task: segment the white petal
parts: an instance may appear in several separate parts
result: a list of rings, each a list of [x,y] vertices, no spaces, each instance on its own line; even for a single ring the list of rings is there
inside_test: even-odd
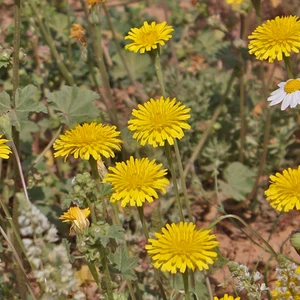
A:
[[[291,100],[291,95],[293,94],[287,94],[283,101],[281,106],[281,110],[285,110],[290,104],[292,99]]]
[[[290,94],[291,95],[291,99],[290,106],[291,108],[295,108],[296,107],[298,103],[297,100],[297,96],[295,92]]]
[[[281,82],[277,85],[281,88],[284,88],[285,85],[289,80],[286,82]]]
[[[271,106],[275,105],[283,101],[286,95],[286,93],[284,91],[280,90],[278,90],[277,93],[274,93],[273,91],[273,96],[271,93],[271,96],[266,100],[271,101],[273,101],[270,103],[270,107]]]

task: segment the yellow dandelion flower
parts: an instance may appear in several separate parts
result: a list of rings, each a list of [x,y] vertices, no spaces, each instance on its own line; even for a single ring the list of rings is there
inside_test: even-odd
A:
[[[69,38],[75,38],[81,45],[86,46],[87,44],[86,36],[86,32],[81,24],[74,24],[76,23],[72,24],[72,28],[70,30],[70,34]]]
[[[77,125],[74,129],[68,130],[65,134],[61,135],[54,143],[53,147],[55,151],[54,157],[65,156],[65,160],[71,153],[76,158],[80,157],[82,159],[89,160],[91,155],[95,160],[100,160],[100,154],[107,158],[115,156],[114,150],[120,150],[121,140],[117,139],[121,132],[117,131],[115,126],[105,125],[98,123],[93,122],[89,124],[85,123],[82,125]]]
[[[135,159],[131,156],[126,162],[116,163],[116,167],[109,167],[109,172],[104,179],[104,182],[108,182],[112,183],[113,193],[110,200],[112,202],[121,201],[121,206],[124,207],[128,204],[131,206],[142,206],[145,201],[152,202],[159,197],[157,191],[158,190],[165,194],[166,192],[165,187],[169,185],[169,181],[165,176],[167,173],[167,169],[161,169],[162,164],[156,164],[155,159],[151,161],[147,158]]]
[[[154,147],[160,146],[164,146],[166,140],[172,146],[175,138],[180,139],[185,135],[182,129],[189,129],[191,128],[187,121],[190,117],[189,113],[190,109],[174,98],[172,100],[168,98],[164,99],[163,97],[157,100],[151,99],[142,105],[138,105],[138,109],[133,110],[132,114],[135,118],[129,120],[129,130],[134,131],[133,138],[137,139],[140,144],[145,146],[146,142]]]
[[[10,140],[8,140],[1,137],[4,135],[0,135],[0,158],[7,159],[9,158],[9,154],[12,153],[12,152],[9,146],[5,144]]]
[[[73,228],[76,233],[84,233],[85,230],[89,227],[90,223],[88,219],[88,217],[90,214],[90,210],[89,208],[81,209],[79,207],[75,206],[75,207],[68,208],[70,209],[58,218],[64,221],[62,222],[72,222],[72,226],[71,226],[70,230]]]
[[[132,28],[131,30],[125,38],[126,41],[128,39],[133,41],[133,42],[125,46],[125,50],[126,49],[130,51],[144,53],[152,50],[153,49],[157,49],[159,45],[164,46],[166,41],[168,41],[172,36],[170,33],[174,30],[172,26],[167,25],[167,23],[163,22],[157,25],[156,22],[152,22],[150,25],[146,20],[141,28]]]
[[[289,16],[281,17],[277,16],[274,20],[269,20],[262,25],[257,27],[254,31],[248,38],[251,40],[249,44],[249,53],[255,55],[257,59],[262,60],[268,59],[269,62],[274,62],[275,59],[282,60],[284,55],[287,57],[289,57],[292,51],[299,53],[300,45],[300,22],[297,16]]]
[[[215,300],[240,300],[240,297],[233,298],[235,297],[231,296],[227,295],[229,294],[224,294],[224,296],[223,297],[219,299],[219,298],[215,296],[214,299]]]
[[[88,4],[89,8],[91,8],[97,5],[97,4],[105,2],[105,0],[86,0],[87,4]]]
[[[300,165],[297,169],[293,169],[289,168],[285,170],[281,173],[278,172],[274,175],[270,175],[270,181],[271,183],[269,187],[265,192],[266,198],[270,203],[270,205],[279,211],[287,212],[295,208],[300,211],[300,184],[299,186],[300,178]]]
[[[148,243],[145,247],[152,260],[152,263],[155,268],[174,273],[180,272],[184,273],[187,268],[194,271],[197,267],[201,271],[209,268],[209,264],[213,264],[214,260],[217,259],[217,253],[215,248],[219,246],[219,242],[216,241],[216,235],[210,234],[210,230],[195,230],[196,225],[192,223],[180,222],[179,224],[171,223],[173,224],[168,224],[162,229],[162,233],[155,233],[156,239],[149,239]]]
[[[244,0],[227,0],[225,1],[229,4],[240,4],[244,2]],[[231,295],[230,297],[232,297]]]

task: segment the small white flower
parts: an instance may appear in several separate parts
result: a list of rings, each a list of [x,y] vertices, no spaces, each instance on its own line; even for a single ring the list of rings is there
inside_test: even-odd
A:
[[[271,106],[278,104],[282,102],[281,106],[281,110],[285,110],[289,105],[291,108],[295,108],[300,102],[300,78],[296,78],[298,79],[290,79],[285,82],[282,82],[278,84],[279,88],[271,93],[270,97],[267,100],[271,102],[270,105]]]

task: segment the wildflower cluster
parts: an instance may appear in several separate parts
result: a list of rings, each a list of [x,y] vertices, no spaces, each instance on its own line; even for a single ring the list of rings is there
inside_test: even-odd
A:
[[[44,298],[52,299],[64,296],[72,296],[72,299],[85,299],[84,294],[79,289],[73,268],[69,261],[69,255],[66,246],[63,244],[55,244],[58,240],[56,228],[50,224],[48,220],[33,204],[24,209],[21,210],[18,220],[20,228],[20,232],[23,238],[22,240],[26,250],[26,254],[33,269],[34,276],[44,290]]]
[[[257,283],[262,277],[260,273],[256,271],[251,274],[250,273],[248,267],[242,264],[239,264],[235,262],[232,261],[228,263],[229,270],[231,271],[232,277],[236,278],[237,280],[236,286],[238,291],[246,290],[248,299],[262,299],[262,293],[268,290],[268,288],[265,283],[261,284]]]
[[[280,257],[279,262],[279,267],[276,268],[276,285],[275,289],[271,292],[273,300],[297,299],[300,299],[300,267],[295,264],[290,262],[283,257]]]

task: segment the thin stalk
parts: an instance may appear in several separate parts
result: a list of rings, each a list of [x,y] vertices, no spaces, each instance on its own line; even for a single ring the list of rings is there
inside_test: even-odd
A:
[[[27,199],[28,204],[31,204],[28,193],[24,177],[22,170],[22,168],[21,164],[20,159],[17,148],[16,147],[14,141],[11,141],[11,147],[15,156],[16,166],[17,164],[18,170],[18,174],[20,177],[23,189],[25,196],[26,201]]]
[[[103,85],[104,91],[104,102],[108,114],[112,123],[116,125],[119,129],[116,106],[112,95],[110,86],[108,73],[106,67],[104,63],[102,47],[101,42],[101,25],[98,26],[91,23],[89,16],[89,12],[85,1],[81,0],[80,1],[84,11],[89,30],[91,37],[92,45],[94,54],[96,61],[101,77]],[[100,13],[98,11],[98,18],[101,19]],[[94,7],[93,9],[98,9],[98,7]]]
[[[155,68],[155,69],[159,83],[161,88],[162,95],[165,99],[166,97],[166,95],[164,82],[162,68],[160,61],[159,48],[158,46],[158,50],[156,50],[152,52],[153,56],[150,56],[154,64]]]
[[[118,41],[117,36],[112,23],[111,20],[110,15],[107,9],[105,2],[103,2],[102,5],[108,24],[110,30],[111,30],[114,42],[115,42],[117,52],[119,55],[123,64],[124,68],[126,71],[140,98],[140,102],[144,102],[149,99],[148,98],[148,97],[142,88],[141,89],[138,83],[135,79],[130,69],[122,52],[122,50]]]
[[[13,45],[14,49],[13,56],[13,87],[11,101],[11,105],[14,109],[16,105],[16,96],[17,90],[19,86],[19,61],[20,41],[21,29],[20,31],[21,17],[21,8],[22,0],[15,0],[14,5],[14,36]],[[25,284],[28,280],[23,268],[22,264],[18,263],[15,271],[17,284],[21,298],[22,299],[26,299],[26,284]],[[13,135],[12,143],[15,147],[13,165],[13,171],[15,178],[18,178],[18,173],[21,173],[19,169],[19,159],[18,161],[19,145],[20,140],[19,137],[19,132],[14,125],[12,128],[12,137]],[[19,207],[19,203],[16,197],[16,193],[19,192],[19,188],[17,184],[14,189],[13,206],[13,222],[18,231],[19,229],[18,225]],[[16,259],[20,257],[22,253],[22,249],[20,248],[16,235],[13,239],[13,245],[10,247],[14,247]],[[31,287],[30,292],[31,294]]]
[[[200,140],[195,148],[193,153],[186,166],[184,170],[184,177],[186,177],[188,172],[193,165],[200,152],[208,137],[211,131],[213,126],[221,112],[224,104],[230,91],[232,85],[236,74],[233,72],[228,82],[226,90],[221,99],[220,103],[216,109],[213,115],[209,124],[206,128]]]
[[[285,63],[286,69],[288,74],[288,78],[291,79],[293,79],[294,78],[291,65],[290,61],[290,57],[288,57],[283,54],[283,59]]]
[[[89,160],[89,164],[91,168],[92,172],[93,179],[97,182],[100,181],[100,178],[97,166],[97,161],[91,156]],[[108,215],[107,210],[107,206],[104,198],[102,202],[103,208],[103,215],[106,220]],[[91,203],[87,203],[92,206],[90,207],[92,219],[95,218],[93,219],[97,220],[94,208],[94,205]],[[94,213],[94,217],[93,215]]]
[[[178,144],[176,139],[175,138],[174,146],[177,163],[178,168],[181,182],[181,184],[184,196],[184,202],[185,206],[187,209],[190,222],[193,222],[193,217],[191,209],[189,200],[188,199],[188,195],[187,191],[185,177],[184,179],[183,169],[181,157],[179,150]]]
[[[187,270],[183,273],[182,274],[184,286],[185,294],[185,300],[190,300],[189,282],[189,278],[188,269],[185,269]]]
[[[240,70],[239,89],[240,87],[239,95],[240,93],[240,104],[239,102],[240,108],[240,127],[241,125],[240,132],[240,141],[239,160],[242,164],[243,162],[244,153],[245,137],[246,130],[245,111],[245,84],[244,80],[245,72],[244,64],[241,52],[239,52]]]
[[[168,162],[169,167],[171,174],[172,179],[175,192],[175,196],[177,205],[178,207],[180,219],[183,223],[184,222],[184,218],[183,213],[182,206],[181,202],[178,188],[177,183],[176,173],[175,170],[171,153],[170,145],[167,141],[164,146],[165,151]]]
[[[214,299],[212,290],[210,280],[208,275],[206,271],[204,271],[206,286],[207,286],[207,290],[209,295],[209,300],[213,300]]]
[[[241,223],[254,235],[265,245],[268,250],[264,250],[270,253],[276,258],[277,258],[277,254],[270,244],[262,237],[250,226],[241,218],[238,216],[230,214],[226,214],[228,215],[218,217],[218,218],[207,227],[207,229],[210,229],[217,225],[220,222],[225,219],[230,218],[228,219],[232,218],[237,220]]]
[[[4,202],[4,200],[0,195],[0,204],[4,212],[5,216],[9,223],[14,233],[15,237],[19,244],[19,245],[27,259],[27,260],[30,264],[30,260],[27,257],[26,250],[22,241],[18,230],[14,223],[10,214]]]
[[[32,14],[35,20],[38,24],[42,34],[44,38],[50,49],[50,51],[55,60],[62,75],[69,85],[73,85],[74,84],[74,80],[72,75],[68,70],[62,60],[55,46],[55,44],[51,35],[42,20],[42,16],[36,6],[34,1],[32,0],[28,0],[29,4],[33,13],[34,14]]]
[[[31,288],[30,283],[27,277],[27,274],[23,266],[21,259],[18,254],[17,251],[14,246],[9,239],[2,227],[1,225],[0,227],[0,231],[7,243],[11,250],[13,254],[17,264],[23,274],[23,278],[25,279],[25,282],[32,298],[35,300],[36,300],[35,294]],[[26,296],[26,291],[23,291],[24,292],[23,296],[27,297]],[[21,293],[22,291],[18,291]]]
[[[143,206],[139,207],[137,207],[137,208],[142,225],[143,231],[146,239],[148,242],[149,237],[149,233],[148,229],[144,215],[143,208]],[[160,293],[161,291],[161,295],[163,299],[163,300],[167,300],[163,286],[160,280],[159,274],[158,270],[154,268],[154,270],[156,281],[159,287]]]
[[[102,252],[101,264],[103,268],[104,272],[103,277],[103,281],[105,282],[107,289],[107,296],[109,300],[114,300],[113,295],[112,281],[110,275],[107,262],[107,257],[105,248],[101,245],[99,250],[101,254]],[[89,162],[90,165],[92,170],[92,175],[95,181],[99,181],[101,179],[100,178],[97,167],[97,161],[92,157],[90,157]],[[95,224],[97,222],[96,213],[95,215],[94,205],[89,201],[87,201],[91,211],[92,220]],[[103,209],[105,212],[104,216],[106,213],[106,208],[105,201],[103,201]]]
[[[43,150],[37,157],[34,161],[33,164],[33,166],[36,166],[40,160],[45,154],[52,146],[54,142],[58,137],[61,131],[62,127],[62,125],[55,133],[52,138],[51,140],[48,144]]]

